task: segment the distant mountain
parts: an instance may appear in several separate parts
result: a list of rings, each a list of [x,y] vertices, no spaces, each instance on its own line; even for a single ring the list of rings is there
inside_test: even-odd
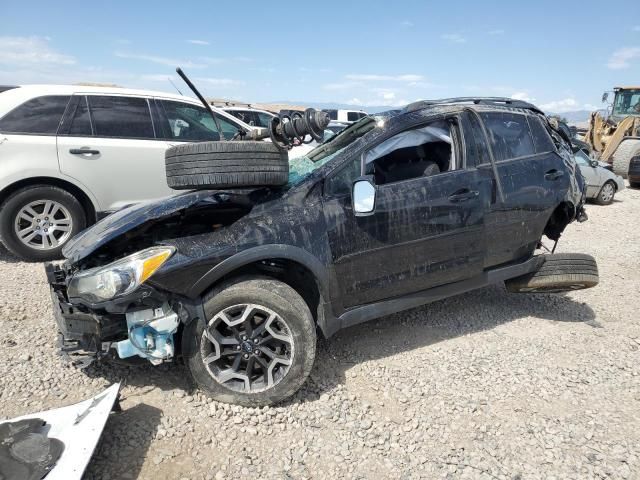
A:
[[[549,115],[558,116],[567,119],[568,123],[574,124],[577,123],[581,123],[588,122],[590,115],[592,112],[588,110],[579,110],[575,111],[571,111],[558,114],[554,113],[549,113]]]

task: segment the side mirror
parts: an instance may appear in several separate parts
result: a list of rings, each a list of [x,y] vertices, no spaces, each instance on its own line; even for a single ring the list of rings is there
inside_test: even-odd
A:
[[[602,96],[602,103],[603,103],[607,102],[608,98],[608,92],[604,92]]]
[[[590,166],[594,168],[598,167],[599,165],[598,161],[596,160],[590,160]]]
[[[365,216],[372,215],[375,210],[376,189],[371,176],[367,176],[356,179],[352,188],[352,205],[355,216]]]

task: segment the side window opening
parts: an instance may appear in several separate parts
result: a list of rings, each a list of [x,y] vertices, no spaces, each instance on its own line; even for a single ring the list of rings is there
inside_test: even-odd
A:
[[[526,117],[522,114],[516,114],[504,112],[487,112],[480,114],[484,122],[488,132],[491,145],[496,161],[501,161],[528,156],[536,154],[532,137]]]
[[[158,101],[163,108],[168,124],[164,130],[168,130],[168,139],[182,141],[216,141],[220,140],[220,136],[215,124],[208,111],[201,107],[185,103],[165,100]],[[232,127],[231,123],[223,120],[221,116],[216,115],[227,140],[231,138],[226,131]]]
[[[402,132],[386,140],[365,154],[366,173],[374,176],[376,184],[380,185],[404,181],[416,178],[435,175],[454,170],[459,167],[456,161],[453,143],[452,129],[447,121],[438,121],[425,126]]]
[[[34,98],[15,108],[0,119],[0,132],[7,133],[39,134],[42,135],[56,135],[61,120],[71,97],[68,95],[54,95]]]
[[[155,139],[154,129],[148,104],[146,98],[119,96],[106,96],[89,95],[88,99],[96,137],[115,138]]]
[[[339,169],[336,173],[332,174],[327,180],[325,184],[325,193],[332,195],[336,195],[347,194],[351,192],[352,184],[361,174],[361,160],[359,155],[357,158],[350,160],[348,164]]]
[[[528,117],[529,124],[533,138],[536,152],[539,153],[545,153],[555,151],[554,143],[546,129],[539,118],[531,116]]]

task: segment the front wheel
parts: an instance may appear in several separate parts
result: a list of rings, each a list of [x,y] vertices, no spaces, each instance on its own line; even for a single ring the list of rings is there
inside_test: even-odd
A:
[[[284,283],[266,278],[256,278],[224,285],[207,294],[204,299],[205,319],[197,319],[187,325],[183,334],[183,352],[189,369],[197,385],[217,401],[248,406],[261,406],[276,403],[293,395],[302,385],[311,371],[315,357],[316,343],[315,325],[307,304],[294,289]]]
[[[613,202],[616,191],[616,187],[612,181],[607,181],[602,187],[595,200],[597,204],[602,205],[608,205]]]
[[[66,190],[51,185],[35,185],[24,188],[13,193],[0,207],[0,239],[7,249],[16,256],[29,261],[39,261],[52,260],[60,257],[62,248],[70,238],[85,228],[86,224],[86,217],[82,206],[78,200]]]

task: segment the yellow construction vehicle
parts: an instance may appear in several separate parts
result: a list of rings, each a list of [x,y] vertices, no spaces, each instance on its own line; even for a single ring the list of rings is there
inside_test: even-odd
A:
[[[598,111],[592,113],[590,117],[589,126],[584,139],[592,148],[592,153],[602,161],[612,164],[615,173],[626,178],[628,173],[630,161],[633,157],[640,155],[640,87],[615,87],[613,103],[608,110],[608,115],[604,116]],[[606,102],[608,98],[608,91],[602,95],[602,101]]]

